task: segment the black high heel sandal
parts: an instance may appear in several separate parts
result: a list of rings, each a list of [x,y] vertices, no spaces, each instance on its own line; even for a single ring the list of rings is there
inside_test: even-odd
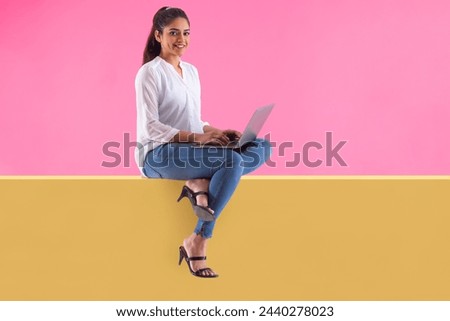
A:
[[[195,198],[199,195],[207,195],[208,197],[208,193],[204,191],[194,192],[188,187],[187,186],[183,186],[181,193],[177,201],[178,203],[183,197],[187,197],[190,201],[192,205],[194,211],[198,218],[199,218],[204,221],[213,221],[215,218],[213,212],[213,210],[208,206],[202,206],[197,204],[197,199]]]
[[[191,261],[202,260],[206,260],[206,256],[194,257],[188,257],[187,253],[184,247],[180,245],[179,252],[179,264],[180,266],[184,258],[185,259],[189,269],[191,273],[195,276],[203,278],[213,278],[218,277],[218,274],[216,274],[209,268],[203,268],[196,271],[193,271],[191,267],[189,262]],[[209,271],[214,274],[211,275],[202,273],[206,271]]]

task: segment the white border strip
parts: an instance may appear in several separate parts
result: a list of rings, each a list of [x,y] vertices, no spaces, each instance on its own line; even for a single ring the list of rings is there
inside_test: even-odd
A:
[[[0,319],[11,321],[23,320],[44,321],[68,321],[91,320],[101,321],[108,320],[197,320],[296,320],[300,319],[313,320],[354,321],[378,321],[419,320],[446,321],[450,320],[450,301],[319,301],[9,301],[0,303]],[[230,314],[235,316],[225,316],[226,310]],[[135,313],[139,311],[140,317]],[[237,316],[239,311],[241,316]],[[314,315],[318,313],[323,315]]]

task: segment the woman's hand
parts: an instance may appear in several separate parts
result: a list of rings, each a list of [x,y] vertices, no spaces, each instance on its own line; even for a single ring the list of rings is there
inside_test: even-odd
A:
[[[234,141],[239,140],[242,135],[242,133],[238,131],[230,129],[226,130],[224,130],[223,133],[228,137],[230,141]]]
[[[201,145],[227,145],[230,141],[230,140],[226,134],[222,131],[218,130],[213,130],[215,131],[209,131],[205,133],[201,134],[195,134],[194,138],[194,142]]]
[[[202,142],[196,142],[200,144],[217,145],[226,145],[240,138],[242,134],[238,131],[231,129],[223,130],[210,126],[204,126],[204,135],[208,135],[204,137],[199,137]],[[196,134],[196,136],[198,135],[200,134]]]
[[[194,133],[186,131],[180,131],[172,138],[171,142],[186,143],[193,143],[201,145],[217,145],[223,146],[228,144],[233,141],[237,140],[241,137],[241,133],[238,131],[229,129],[227,130],[222,130],[209,126],[204,126],[204,133]]]

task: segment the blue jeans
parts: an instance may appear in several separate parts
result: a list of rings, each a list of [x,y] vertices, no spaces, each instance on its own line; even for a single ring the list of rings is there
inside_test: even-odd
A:
[[[240,180],[241,176],[254,171],[269,159],[271,152],[271,146],[269,141],[258,138],[238,150],[234,150],[210,146],[200,147],[185,143],[171,143],[160,145],[146,154],[143,170],[146,177],[180,180],[187,180],[201,178],[210,178],[208,205],[214,212],[215,220],[208,222],[199,219],[194,232],[206,238],[212,237],[212,233],[217,219],[230,199]]]

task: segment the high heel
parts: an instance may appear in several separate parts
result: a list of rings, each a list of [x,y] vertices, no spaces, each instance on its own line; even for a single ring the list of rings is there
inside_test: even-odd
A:
[[[213,212],[213,210],[208,206],[202,206],[197,204],[197,199],[195,198],[199,195],[204,195],[208,196],[208,192],[202,191],[197,192],[193,192],[190,188],[185,185],[184,185],[182,189],[181,193],[177,201],[178,203],[182,198],[186,197],[189,199],[192,205],[193,209],[195,213],[201,220],[206,221],[213,221],[215,218]]]
[[[218,277],[218,274],[216,274],[209,268],[203,268],[196,271],[193,270],[189,262],[191,261],[202,260],[206,260],[206,256],[192,257],[188,257],[188,255],[184,247],[180,245],[179,250],[179,263],[178,263],[180,266],[184,258],[185,259],[189,269],[191,273],[195,276],[203,278],[213,278]],[[202,273],[207,271],[213,273],[212,275],[206,274]]]

